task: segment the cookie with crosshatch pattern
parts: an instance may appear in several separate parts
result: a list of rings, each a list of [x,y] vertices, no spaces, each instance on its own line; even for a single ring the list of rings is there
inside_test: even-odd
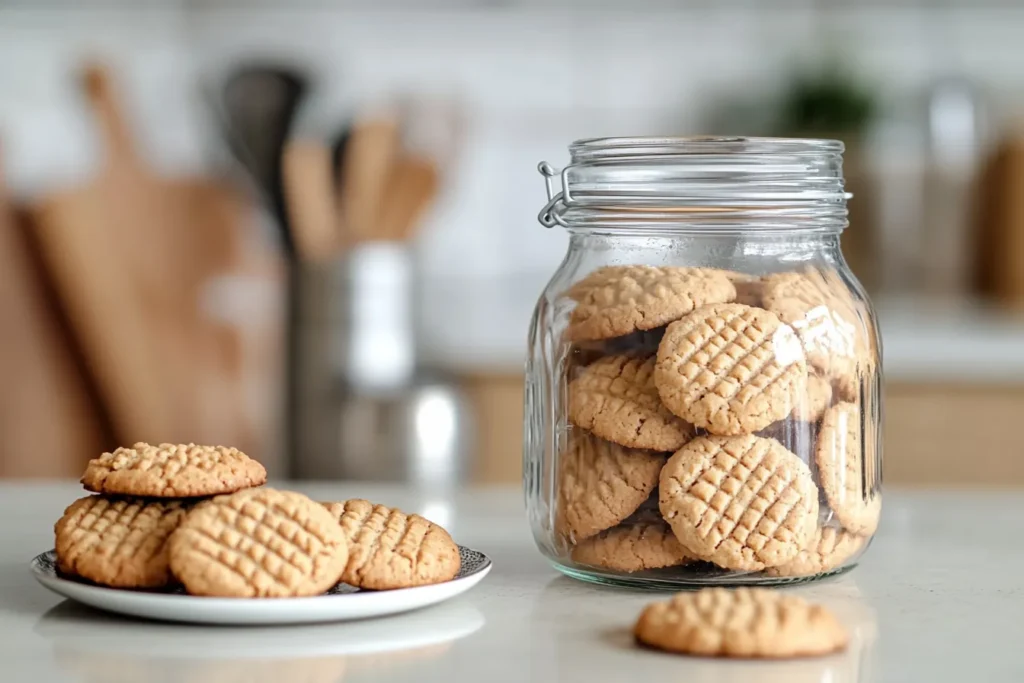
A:
[[[377,590],[393,589],[433,584],[451,580],[458,574],[461,564],[459,549],[445,529],[420,515],[412,514],[360,499],[354,499],[343,502],[323,504],[333,517],[338,520],[348,540],[349,558],[342,579],[345,583],[362,588]]]
[[[878,527],[881,508],[880,495],[871,488],[877,477],[871,461],[865,462],[860,410],[855,403],[842,402],[831,407],[825,413],[819,433],[815,456],[822,487],[829,504],[841,524],[850,532],[861,535],[872,535]]]
[[[669,325],[659,346],[654,374],[654,382],[663,404],[677,416],[714,434],[733,435],[755,432],[789,415],[806,388],[807,372],[803,350],[792,329],[767,310],[739,304],[716,304],[697,309],[680,320]]]
[[[170,580],[167,541],[186,514],[187,508],[182,501],[162,501],[92,495],[74,501],[55,525],[55,545],[60,571],[108,586],[126,588],[159,588],[168,584]]]
[[[666,460],[665,454],[644,450],[627,448],[599,438],[578,428],[568,433],[568,442],[558,459],[556,530],[572,543],[577,543],[621,522],[643,505],[657,485],[660,471]]]
[[[167,444],[153,445],[139,442],[128,448],[120,448],[89,461],[81,480],[86,489],[100,493],[167,498],[207,496],[228,493],[266,483],[266,471],[262,465],[235,448],[220,446],[204,446],[193,444]]]
[[[678,449],[693,436],[693,427],[669,411],[660,400],[653,376],[655,365],[655,357],[637,358],[626,355],[613,355],[599,359],[582,368],[568,386],[568,419],[575,425],[622,446],[668,452]]]
[[[698,437],[674,454],[661,470],[659,486],[659,509],[683,546],[695,556],[727,569],[756,571],[786,563],[796,557],[813,540],[818,514],[818,492],[808,466],[774,439],[748,435],[731,437],[713,436]]]
[[[667,651],[693,655],[746,658],[782,658],[823,655],[845,649],[849,641],[849,633],[834,615],[822,606],[809,603],[795,595],[763,588],[707,588],[698,591],[678,593],[669,601],[651,604],[644,609],[634,628],[634,636],[642,644]]]
[[[650,330],[662,326],[679,318],[702,305],[733,300],[737,289],[723,272],[711,269],[665,266],[630,265],[626,266],[606,266],[595,271],[568,290],[565,295],[576,301],[566,332],[567,341],[601,340],[626,335],[639,330]]]
[[[571,550],[571,559],[578,563],[628,573],[659,568],[678,566],[688,563],[693,559],[676,538],[667,524],[656,510],[640,510],[621,524],[582,541]]]
[[[783,565],[766,569],[764,574],[774,577],[786,577],[809,576],[830,571],[840,567],[863,547],[866,539],[842,529],[827,527],[818,529],[810,545],[799,553],[797,557]]]
[[[299,493],[258,487],[216,497],[198,504],[184,519],[169,541],[170,570],[190,594],[227,597],[292,597],[318,595],[337,584],[348,561],[348,543],[342,528],[332,514],[320,504]]]

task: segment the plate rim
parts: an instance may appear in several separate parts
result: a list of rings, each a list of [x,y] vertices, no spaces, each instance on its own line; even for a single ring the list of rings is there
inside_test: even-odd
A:
[[[60,575],[41,566],[43,562],[52,559],[55,563],[56,553],[55,548],[36,554],[29,562],[29,571],[38,582],[50,590],[55,589],[47,583],[72,586],[71,590],[83,591],[98,597],[112,595],[120,597],[135,596],[154,603],[184,606],[189,603],[198,602],[211,608],[220,603],[235,608],[245,605],[254,609],[279,610],[287,607],[300,608],[304,605],[322,604],[325,599],[344,599],[349,603],[360,603],[380,601],[383,594],[393,599],[435,590],[444,586],[452,587],[471,580],[480,581],[489,573],[494,564],[489,556],[479,550],[459,545],[460,550],[468,550],[482,557],[482,563],[471,572],[443,582],[403,588],[378,591],[366,591],[283,598],[247,598],[202,596],[112,587],[79,581]],[[66,599],[78,600],[55,590]]]

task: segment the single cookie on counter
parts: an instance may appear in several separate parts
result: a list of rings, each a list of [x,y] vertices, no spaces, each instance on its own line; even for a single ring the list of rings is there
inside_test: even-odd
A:
[[[621,522],[635,512],[648,498],[658,484],[659,474],[667,459],[664,454],[645,450],[627,448],[599,438],[583,430],[573,429],[567,436],[568,442],[558,460],[556,531],[567,537],[570,543],[577,543]]]
[[[581,564],[629,573],[652,569],[680,566],[693,560],[676,538],[668,525],[658,513],[640,510],[617,526],[582,541],[571,550],[571,560]]]
[[[803,350],[792,329],[767,310],[736,304],[716,304],[700,308],[669,326],[659,347],[654,374],[654,382],[663,403],[671,412],[696,426],[722,436],[752,433],[788,416],[799,398],[806,391],[807,373]]]
[[[774,577],[787,577],[810,576],[831,571],[841,566],[864,546],[865,538],[852,534],[847,531],[830,527],[818,529],[809,547],[803,550],[791,561],[783,565],[766,569],[764,574]]]
[[[862,442],[860,410],[855,403],[837,403],[825,413],[819,433],[816,454],[816,460],[821,484],[828,502],[840,524],[852,533],[860,535],[872,535],[877,528],[880,516],[880,497],[876,491],[865,489],[865,479],[869,488],[877,478],[873,463],[865,463]]]
[[[89,462],[81,480],[86,489],[99,493],[168,498],[200,497],[228,493],[264,484],[266,480],[266,471],[262,465],[235,448],[220,446],[200,446],[193,444],[161,444],[156,446],[137,442],[130,448],[119,448]]]
[[[678,449],[693,437],[693,427],[669,411],[661,402],[654,381],[655,360],[653,356],[646,358],[636,358],[620,355],[600,359],[583,368],[578,376],[568,386],[568,418],[571,423],[602,438],[627,447],[670,452]]]
[[[187,506],[179,501],[159,501],[92,495],[77,500],[68,507],[62,517],[55,525],[55,545],[60,571],[108,586],[124,588],[158,588],[166,586],[170,581],[167,541],[186,514]]]
[[[690,655],[747,658],[784,658],[821,655],[844,650],[849,641],[849,634],[836,617],[823,606],[811,604],[793,595],[769,589],[747,588],[733,589],[709,588],[693,592],[679,593],[667,602],[654,603],[645,608],[635,626],[634,635],[639,642],[653,648]]]
[[[320,504],[299,493],[259,487],[216,497],[199,504],[189,512],[169,541],[170,569],[191,595],[268,598],[309,596],[321,594],[339,582],[349,557],[348,544],[344,531],[333,515]]]
[[[818,492],[807,465],[774,440],[753,436],[705,436],[694,439],[670,458],[660,473],[659,502],[662,515],[685,548],[697,558],[709,561],[725,569],[756,571],[788,562],[811,543],[818,519]]]
[[[439,583],[453,579],[458,574],[461,564],[459,549],[445,529],[421,516],[406,513],[361,499],[355,499],[342,502],[322,504],[340,524],[348,540],[349,556],[341,581],[357,587],[376,590],[386,590]]]
[[[639,330],[649,330],[666,325],[702,305],[733,300],[736,295],[736,289],[726,276],[720,272],[709,269],[663,266],[638,266],[612,266],[601,268],[569,289],[566,295],[578,302],[571,314],[566,336],[569,341],[597,340],[623,336]]]

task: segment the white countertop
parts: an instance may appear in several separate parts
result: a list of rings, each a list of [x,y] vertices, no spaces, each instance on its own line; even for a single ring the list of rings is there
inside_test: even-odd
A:
[[[160,624],[109,616],[65,602],[35,583],[26,568],[30,557],[52,546],[52,523],[81,491],[75,485],[0,485],[0,682],[19,683],[178,681],[307,683],[514,681],[652,681],[792,683],[945,682],[993,683],[1024,680],[1024,587],[1019,570],[1024,564],[1024,493],[888,493],[881,531],[860,567],[841,577],[789,590],[830,605],[856,635],[847,654],[793,662],[734,662],[673,656],[639,649],[633,645],[628,632],[642,605],[662,595],[594,587],[558,575],[535,550],[524,520],[520,492],[514,489],[475,490],[451,497],[418,495],[395,487],[295,486],[320,499],[360,495],[424,513],[448,525],[458,542],[486,552],[495,562],[494,570],[476,589],[447,603],[408,615],[348,624],[270,628],[215,628]]]

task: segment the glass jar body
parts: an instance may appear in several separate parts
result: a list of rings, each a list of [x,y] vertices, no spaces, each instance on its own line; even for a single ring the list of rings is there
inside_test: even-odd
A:
[[[781,583],[829,575],[854,566],[877,527],[881,503],[880,384],[879,340],[873,309],[840,253],[838,231],[807,229],[807,225],[770,231],[658,229],[572,229],[568,254],[540,298],[531,326],[525,401],[524,482],[529,519],[537,545],[560,571],[583,580],[657,588],[692,585]]]

